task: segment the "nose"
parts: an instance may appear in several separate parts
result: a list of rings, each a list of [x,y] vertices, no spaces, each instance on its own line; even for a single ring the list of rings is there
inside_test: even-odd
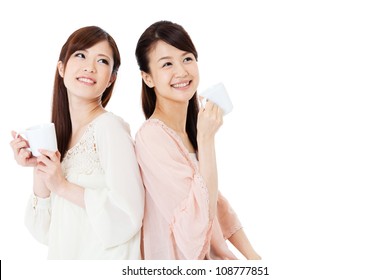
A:
[[[176,77],[182,78],[187,76],[188,74],[188,72],[185,66],[186,65],[181,64],[177,64],[175,70]]]
[[[84,67],[84,72],[92,73],[96,72],[95,71],[93,67]]]
[[[94,71],[96,70],[94,65],[93,62],[86,62],[83,69],[84,72],[92,73],[96,72]]]

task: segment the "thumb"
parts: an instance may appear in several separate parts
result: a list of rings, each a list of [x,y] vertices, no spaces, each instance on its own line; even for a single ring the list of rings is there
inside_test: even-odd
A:
[[[199,96],[200,106],[203,110],[204,108],[205,110],[206,104],[208,101],[208,99],[202,96]]]
[[[13,131],[11,131],[11,134],[14,139],[15,139],[18,134],[17,132]]]

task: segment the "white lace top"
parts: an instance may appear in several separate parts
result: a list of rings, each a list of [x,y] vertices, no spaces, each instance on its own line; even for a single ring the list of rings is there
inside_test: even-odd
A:
[[[101,115],[89,124],[84,134],[78,143],[67,152],[62,162],[62,167],[64,175],[68,181],[85,188],[84,197],[86,208],[84,209],[52,193],[50,198],[43,199],[32,196],[26,211],[26,225],[35,238],[49,247],[48,259],[140,259],[140,230],[142,223],[144,204],[144,191],[134,151],[134,146],[129,127],[122,119],[109,112]]]

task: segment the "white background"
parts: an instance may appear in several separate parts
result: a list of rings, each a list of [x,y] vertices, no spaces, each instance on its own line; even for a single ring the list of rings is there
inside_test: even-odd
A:
[[[23,279],[22,275],[41,280],[52,267],[53,276],[60,269],[59,276],[70,273],[68,261],[63,265],[46,261],[46,247],[37,243],[29,234],[23,223],[26,201],[31,192],[31,170],[16,165],[9,146],[11,130],[19,130],[34,124],[50,120],[51,100],[55,68],[61,47],[71,33],[82,26],[97,25],[109,32],[116,40],[122,55],[122,62],[114,94],[107,108],[125,119],[130,124],[133,137],[143,120],[140,102],[141,79],[134,55],[136,43],[142,32],[155,21],[166,19],[179,23],[189,32],[198,50],[201,80],[199,91],[218,82],[224,82],[234,105],[233,112],[227,115],[217,137],[217,148],[220,188],[236,210],[252,243],[264,259],[261,265],[271,268],[271,279],[388,279],[390,273],[387,269],[390,258],[390,205],[389,201],[390,135],[389,130],[390,110],[389,85],[390,63],[390,10],[383,1],[208,1],[204,2],[194,1],[20,1],[1,1],[0,8],[1,49],[0,169],[2,181],[0,185],[0,257],[3,262],[2,273],[12,279]],[[119,273],[115,267],[111,275]]]

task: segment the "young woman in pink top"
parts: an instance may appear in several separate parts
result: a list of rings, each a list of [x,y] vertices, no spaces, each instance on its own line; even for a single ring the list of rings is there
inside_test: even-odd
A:
[[[235,213],[218,189],[218,183],[214,139],[215,135],[222,123],[222,110],[211,102],[207,102],[204,109],[199,111],[197,93],[199,78],[197,59],[198,55],[190,37],[180,25],[167,21],[159,21],[147,28],[141,36],[136,47],[136,56],[142,75],[142,105],[146,120],[137,133],[135,148],[146,191],[145,211],[143,229],[143,247],[145,259],[179,259],[183,260],[210,259],[236,259],[235,255],[230,251],[226,242],[226,238],[248,259],[260,259],[248,240]]]

